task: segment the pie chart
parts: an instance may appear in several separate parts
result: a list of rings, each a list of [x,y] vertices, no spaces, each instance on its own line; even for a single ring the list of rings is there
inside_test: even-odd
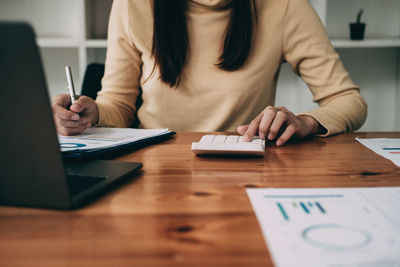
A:
[[[343,226],[339,224],[319,224],[308,227],[302,231],[302,238],[308,243],[314,246],[330,250],[352,250],[360,248],[366,245],[371,242],[372,238],[370,234],[366,231],[349,226]]]

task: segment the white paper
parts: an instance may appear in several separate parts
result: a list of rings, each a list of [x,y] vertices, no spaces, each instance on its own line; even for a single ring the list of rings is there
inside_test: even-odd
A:
[[[143,129],[121,128],[92,127],[94,128],[89,128],[81,133],[80,135],[68,136],[58,136],[60,147],[62,152],[74,150],[89,150],[113,147],[137,141],[164,134],[170,131],[167,129]]]
[[[368,148],[372,150],[378,154],[390,160],[395,164],[400,167],[400,139],[381,138],[369,139],[356,138],[356,140]]]
[[[277,267],[326,266],[333,267],[364,266],[373,267],[400,266],[400,186],[390,188],[342,188],[320,189],[247,189],[247,192],[273,259]]]

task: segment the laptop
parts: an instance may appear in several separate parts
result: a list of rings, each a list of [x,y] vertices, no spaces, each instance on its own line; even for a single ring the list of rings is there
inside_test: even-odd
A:
[[[105,160],[97,160],[82,162],[65,162],[61,156],[56,130],[54,123],[42,65],[33,30],[29,25],[22,23],[3,23],[0,26],[0,120],[1,124],[0,135],[0,204],[60,209],[71,209],[79,207],[101,194],[107,189],[126,179],[136,176],[138,170],[142,167],[142,163]]]

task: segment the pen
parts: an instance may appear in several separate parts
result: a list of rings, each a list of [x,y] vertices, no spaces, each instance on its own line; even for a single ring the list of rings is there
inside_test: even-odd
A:
[[[68,85],[68,88],[71,100],[71,104],[73,104],[78,98],[79,97],[75,94],[75,90],[72,75],[71,71],[71,67],[70,66],[66,66],[65,68],[67,81]]]

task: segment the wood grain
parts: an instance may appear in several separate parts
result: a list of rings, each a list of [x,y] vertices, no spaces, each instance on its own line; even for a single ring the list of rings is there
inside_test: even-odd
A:
[[[268,187],[356,187],[400,186],[400,168],[356,142],[355,137],[400,137],[400,133],[364,133],[344,134],[327,138],[311,138],[301,141],[293,141],[279,149],[271,143],[267,145],[265,158],[225,157],[196,157],[190,150],[191,142],[199,140],[204,133],[178,133],[175,137],[165,142],[138,150],[117,159],[125,161],[141,161],[144,168],[138,176],[81,209],[73,211],[62,211],[9,207],[0,207],[0,266],[207,266],[272,266],[271,258],[246,193],[245,188]]]

